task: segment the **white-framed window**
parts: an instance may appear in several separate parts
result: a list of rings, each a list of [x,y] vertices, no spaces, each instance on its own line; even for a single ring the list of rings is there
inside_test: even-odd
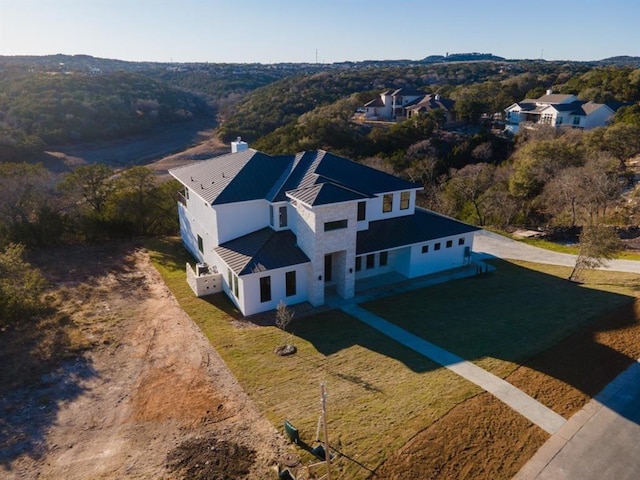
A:
[[[393,208],[393,194],[389,193],[391,194],[384,194],[383,197],[383,212],[386,213],[391,212]]]
[[[404,210],[409,208],[410,202],[410,193],[411,192],[407,191],[405,192],[401,192],[400,201],[400,210]]]

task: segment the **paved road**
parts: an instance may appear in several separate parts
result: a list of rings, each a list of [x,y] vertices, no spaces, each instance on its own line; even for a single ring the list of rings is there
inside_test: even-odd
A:
[[[483,230],[476,233],[474,239],[474,256],[479,259],[494,257],[528,261],[539,263],[574,267],[576,256],[568,254],[553,252],[515,241],[501,235]],[[606,269],[614,271],[640,273],[640,262],[628,260],[612,260],[607,263]]]
[[[519,480],[635,480],[640,478],[640,363],[636,362],[554,434],[513,479]],[[517,242],[490,232],[482,231],[475,234],[473,255],[480,259],[494,257],[530,261],[539,263],[574,266],[576,256],[548,251]],[[605,268],[614,271],[640,273],[640,261],[611,260]]]

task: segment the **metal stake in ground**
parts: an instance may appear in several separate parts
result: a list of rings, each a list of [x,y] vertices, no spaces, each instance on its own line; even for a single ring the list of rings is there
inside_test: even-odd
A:
[[[322,417],[322,421],[324,433],[324,440],[325,458],[327,469],[326,479],[331,480],[330,467],[330,455],[328,433],[326,413],[326,399],[327,395],[325,382],[321,382],[321,397]]]

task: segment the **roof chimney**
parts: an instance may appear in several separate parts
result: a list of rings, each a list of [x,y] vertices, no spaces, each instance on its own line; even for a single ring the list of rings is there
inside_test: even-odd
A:
[[[552,95],[553,94],[553,90],[554,89],[550,88],[546,90],[546,94],[548,95]]]
[[[243,141],[242,141],[240,136],[238,136],[236,140],[236,141],[231,142],[231,151],[232,153],[236,153],[244,151],[248,149],[248,143]]]

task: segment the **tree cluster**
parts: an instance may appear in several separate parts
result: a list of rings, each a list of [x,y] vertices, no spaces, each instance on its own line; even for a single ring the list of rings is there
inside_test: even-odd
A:
[[[15,242],[31,247],[70,243],[102,241],[112,239],[175,233],[177,229],[177,217],[175,209],[176,192],[179,188],[175,181],[158,182],[155,173],[147,167],[138,166],[124,171],[115,171],[103,164],[91,164],[80,166],[60,179],[40,165],[21,163],[0,163],[0,246]]]

